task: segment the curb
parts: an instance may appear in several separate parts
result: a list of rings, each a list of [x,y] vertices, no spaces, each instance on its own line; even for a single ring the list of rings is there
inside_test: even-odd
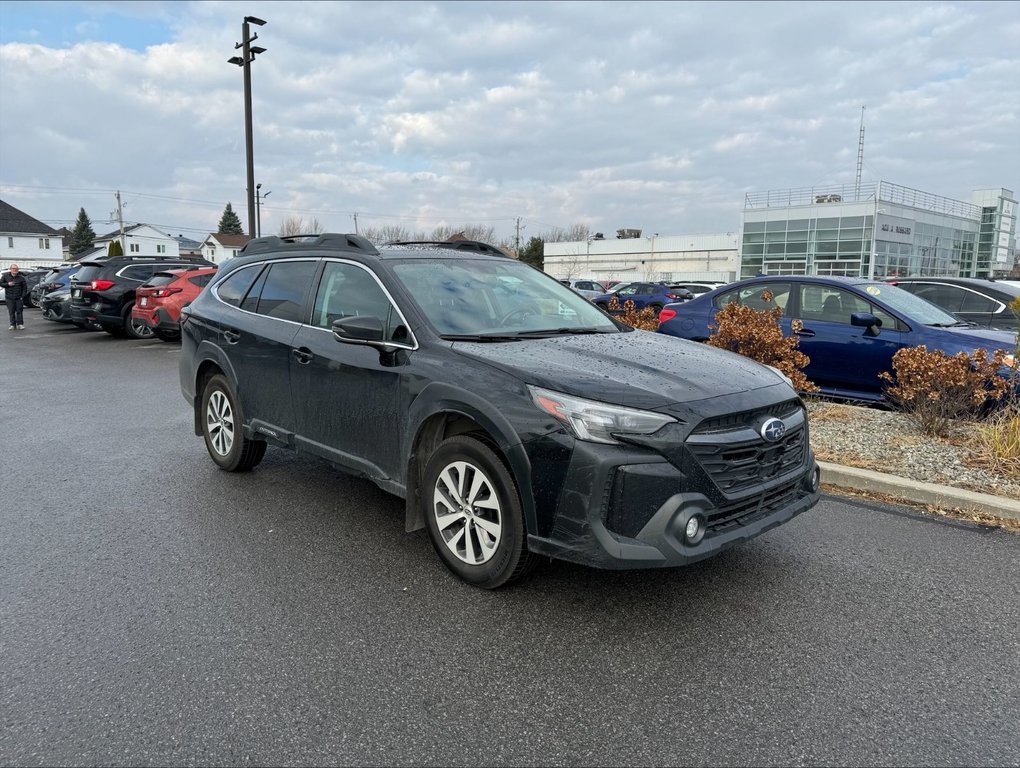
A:
[[[869,470],[823,462],[818,462],[821,468],[821,483],[843,488],[876,492],[913,502],[945,508],[957,508],[1020,521],[1020,501],[947,486],[926,483]]]

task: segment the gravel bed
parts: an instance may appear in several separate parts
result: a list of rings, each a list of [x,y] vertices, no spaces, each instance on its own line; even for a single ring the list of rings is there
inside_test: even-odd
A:
[[[976,467],[968,466],[965,460],[970,454],[969,448],[940,439],[925,436],[902,414],[873,408],[815,401],[808,401],[811,446],[822,460],[870,469],[920,481],[972,490],[1020,500],[1020,481]]]

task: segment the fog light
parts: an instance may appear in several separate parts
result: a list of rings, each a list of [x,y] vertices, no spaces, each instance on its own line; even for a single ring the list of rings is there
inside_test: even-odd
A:
[[[816,464],[809,478],[809,489],[811,493],[817,493],[820,487],[820,467]]]
[[[701,516],[694,515],[687,522],[685,528],[685,537],[689,544],[695,545],[704,537],[705,529]]]

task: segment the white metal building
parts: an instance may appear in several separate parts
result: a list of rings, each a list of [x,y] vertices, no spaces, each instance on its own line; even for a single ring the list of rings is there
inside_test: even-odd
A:
[[[587,278],[596,280],[641,281],[683,281],[706,280],[729,282],[735,279],[738,268],[738,236],[734,233],[714,234],[636,237],[558,242],[547,242],[544,246],[544,271],[559,279]]]

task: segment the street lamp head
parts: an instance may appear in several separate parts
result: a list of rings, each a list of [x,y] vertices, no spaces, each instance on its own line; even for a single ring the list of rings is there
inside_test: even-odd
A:
[[[258,190],[261,189],[262,184],[261,183],[257,183],[256,185],[256,189]]]
[[[261,26],[266,24],[266,21],[253,16],[245,16],[244,19],[245,22],[255,24]]]
[[[244,66],[244,58],[237,56],[227,59],[228,63],[234,64],[238,66]]]
[[[260,54],[266,52],[267,49],[262,47],[256,46],[250,46],[249,51],[254,55]]]

